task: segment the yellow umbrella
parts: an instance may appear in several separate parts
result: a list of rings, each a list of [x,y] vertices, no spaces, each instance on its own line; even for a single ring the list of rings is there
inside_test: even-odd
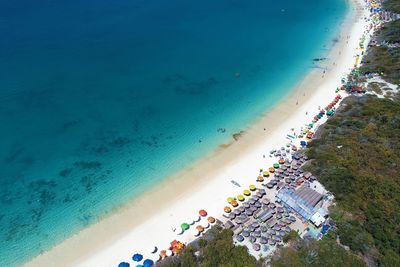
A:
[[[246,189],[246,190],[243,191],[243,194],[247,196],[248,196],[252,193],[250,191]]]
[[[231,203],[234,199],[232,197],[228,197],[227,200],[228,203]]]
[[[255,185],[251,185],[250,184],[249,189],[252,191],[256,190],[256,186]]]
[[[239,201],[244,201],[245,199],[243,195],[238,195],[237,198]]]
[[[263,174],[264,177],[269,177],[269,175],[270,175],[268,171],[264,171]]]

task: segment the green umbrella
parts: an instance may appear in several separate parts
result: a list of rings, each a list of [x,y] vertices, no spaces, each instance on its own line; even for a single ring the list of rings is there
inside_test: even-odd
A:
[[[190,225],[186,223],[182,223],[181,226],[182,230],[184,231],[188,230],[190,226],[188,226]]]
[[[280,164],[279,166],[279,163],[274,163],[273,166],[275,168],[279,168]]]

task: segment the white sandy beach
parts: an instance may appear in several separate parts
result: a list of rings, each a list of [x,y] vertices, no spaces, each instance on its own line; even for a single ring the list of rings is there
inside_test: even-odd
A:
[[[136,252],[143,254],[145,258],[155,259],[148,249],[155,245],[160,249],[167,249],[174,238],[185,243],[195,239],[190,230],[179,236],[172,231],[172,227],[178,228],[181,223],[195,218],[199,209],[205,209],[210,215],[220,219],[228,196],[235,196],[239,194],[251,184],[257,185],[255,180],[261,169],[266,169],[271,166],[274,160],[268,157],[269,150],[287,145],[286,134],[293,128],[298,131],[303,126],[311,122],[319,107],[324,107],[336,97],[335,89],[341,85],[341,79],[354,66],[355,56],[361,53],[359,49],[359,40],[368,25],[364,18],[368,13],[363,0],[352,0],[351,9],[356,9],[345,20],[338,40],[329,53],[327,60],[319,62],[320,66],[326,68],[325,75],[321,68],[313,69],[284,100],[271,110],[259,118],[253,125],[248,128],[239,140],[222,145],[212,153],[172,177],[166,179],[154,189],[119,210],[109,217],[91,226],[27,263],[26,266],[117,266],[120,261],[132,262],[131,257]],[[231,179],[243,186],[240,188],[232,184]]]

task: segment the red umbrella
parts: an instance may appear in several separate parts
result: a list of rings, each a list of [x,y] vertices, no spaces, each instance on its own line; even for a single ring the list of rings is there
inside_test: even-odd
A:
[[[203,209],[199,211],[199,215],[203,217],[207,216],[207,212]]]

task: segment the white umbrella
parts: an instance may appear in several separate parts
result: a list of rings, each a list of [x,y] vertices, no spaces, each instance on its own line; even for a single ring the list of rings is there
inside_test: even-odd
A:
[[[180,227],[176,229],[176,233],[179,235],[183,234],[184,230]]]
[[[200,233],[197,229],[193,229],[192,234],[193,232],[193,235],[197,237],[197,235],[198,237]]]
[[[201,217],[199,215],[195,216],[194,222],[195,221],[196,222],[200,221]]]
[[[167,251],[166,249],[166,256],[169,257],[173,255],[173,252],[172,251],[168,249]]]
[[[196,222],[192,219],[190,219],[187,221],[189,225],[192,225]]]
[[[204,229],[206,229],[211,225],[207,222],[209,221],[204,221],[206,222],[202,222],[201,225]]]

